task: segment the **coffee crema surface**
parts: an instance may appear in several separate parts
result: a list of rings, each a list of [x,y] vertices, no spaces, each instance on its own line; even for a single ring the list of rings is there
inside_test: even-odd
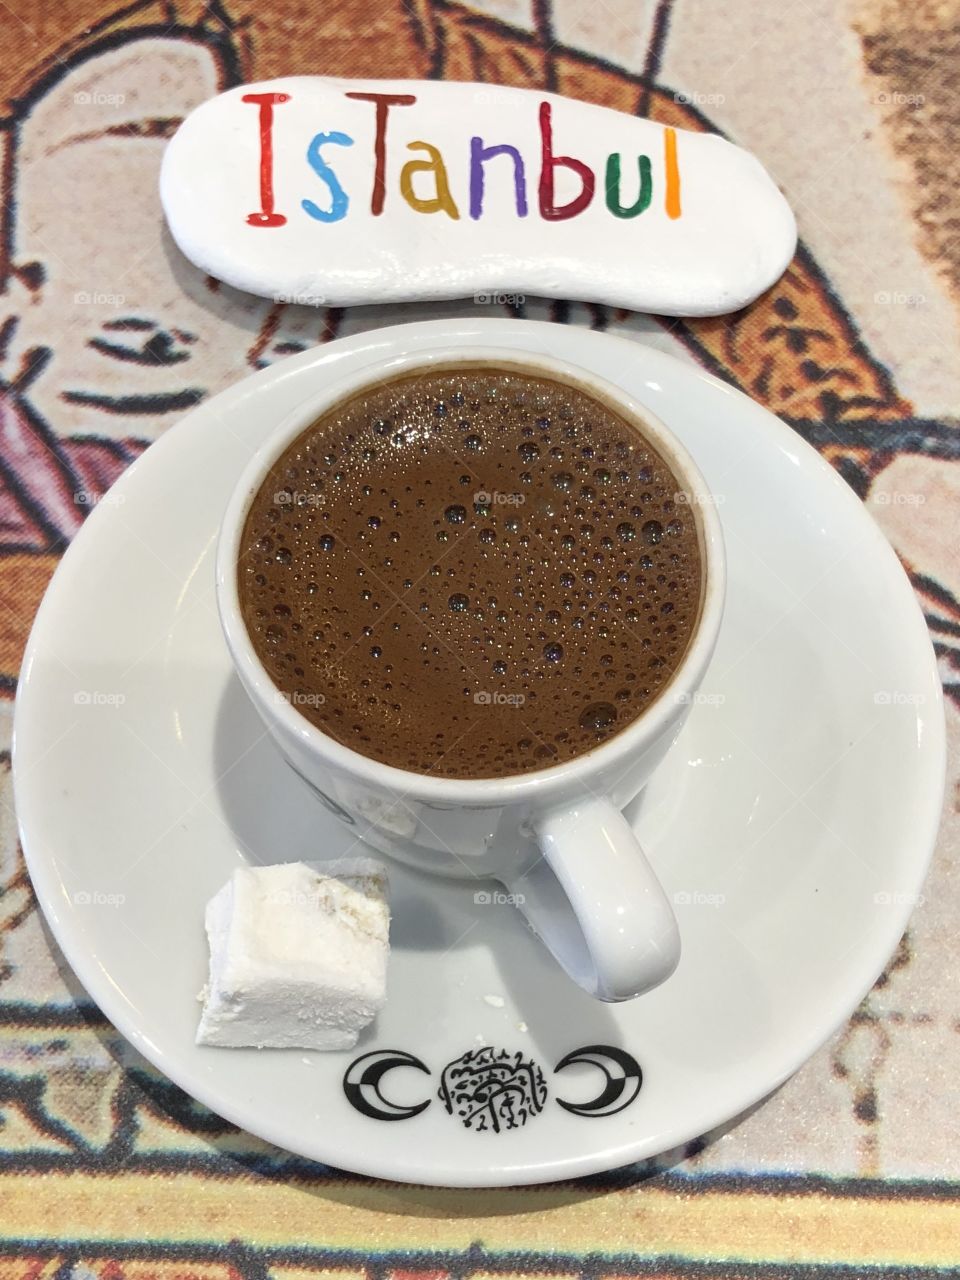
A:
[[[699,617],[704,569],[693,512],[672,470],[635,425],[577,384],[511,365],[479,364],[424,370],[365,388],[327,410],[290,444],[271,469],[252,503],[243,530],[238,570],[241,610],[256,652],[281,694],[318,728],[363,755],[402,769],[457,779],[505,777],[555,765],[584,754],[637,719],[664,687],[684,656]]]

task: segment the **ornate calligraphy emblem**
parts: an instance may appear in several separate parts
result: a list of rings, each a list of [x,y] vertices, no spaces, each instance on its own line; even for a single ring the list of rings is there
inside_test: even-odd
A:
[[[458,1116],[465,1127],[479,1132],[518,1128],[540,1113],[547,1099],[547,1088],[542,1070],[534,1061],[527,1059],[518,1051],[512,1054],[489,1046],[468,1051],[444,1067],[438,1096],[449,1114]]]

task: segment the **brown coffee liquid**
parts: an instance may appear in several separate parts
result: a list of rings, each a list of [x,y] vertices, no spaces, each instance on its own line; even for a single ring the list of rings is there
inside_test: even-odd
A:
[[[638,431],[607,405],[575,386],[515,367],[488,364],[420,372],[364,390],[329,410],[294,441],[277,461],[252,504],[243,533],[239,573],[241,608],[256,651],[273,681],[309,721],[359,753],[402,769],[454,778],[495,778],[556,765],[589,751],[638,717],[668,682],[687,648],[701,606],[702,563],[693,514],[671,469]]]

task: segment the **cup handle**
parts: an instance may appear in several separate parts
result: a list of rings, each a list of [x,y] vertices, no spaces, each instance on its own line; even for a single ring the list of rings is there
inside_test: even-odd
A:
[[[607,799],[591,799],[565,809],[550,811],[532,823],[543,857],[509,885],[521,912],[567,974],[591,996],[610,1002],[626,1000],[652,989],[672,975],[680,959],[680,935],[674,914],[632,830],[621,812]]]

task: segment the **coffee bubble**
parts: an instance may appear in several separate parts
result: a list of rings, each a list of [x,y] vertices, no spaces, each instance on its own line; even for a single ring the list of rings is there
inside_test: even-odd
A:
[[[617,720],[617,712],[613,704],[606,702],[595,702],[586,707],[580,714],[578,721],[580,727],[590,732],[598,734],[607,733],[615,724]]]

